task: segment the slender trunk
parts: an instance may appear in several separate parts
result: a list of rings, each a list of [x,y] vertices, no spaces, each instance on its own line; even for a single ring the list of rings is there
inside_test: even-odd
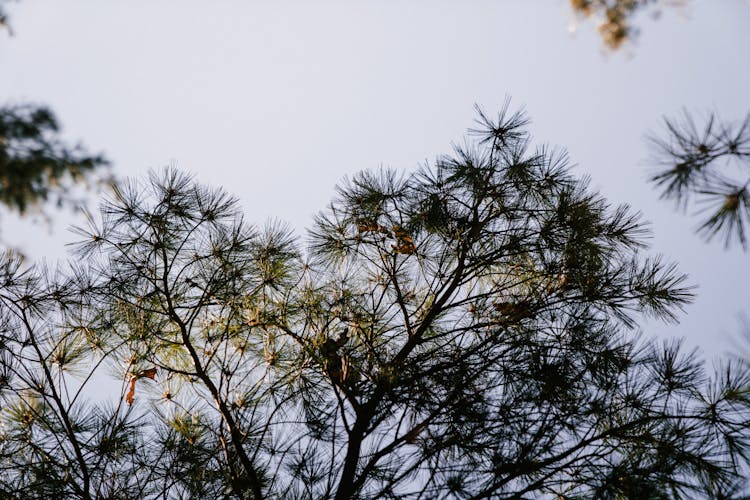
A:
[[[244,448],[243,437],[231,412],[222,398],[217,387],[211,379],[202,364],[199,357],[190,340],[185,325],[174,312],[170,311],[180,327],[182,340],[190,355],[196,370],[198,377],[208,389],[227,428],[234,451],[248,477],[254,499],[261,500],[263,496],[259,478],[251,461]],[[235,473],[231,473],[233,489],[240,488],[242,483]],[[241,498],[244,491],[235,491]],[[227,464],[232,469],[231,464]]]
[[[344,500],[352,498],[356,491],[355,483],[356,475],[360,457],[362,443],[367,426],[372,416],[372,412],[368,416],[363,415],[359,416],[353,427],[348,439],[347,451],[338,487],[335,496],[335,500]]]
[[[366,478],[356,478],[361,451],[362,441],[378,406],[387,392],[387,383],[381,381],[376,387],[370,399],[357,413],[357,419],[349,436],[346,455],[338,488],[336,493],[335,500],[344,500],[352,497],[362,486]],[[459,262],[448,285],[441,295],[434,303],[415,332],[409,338],[403,347],[394,357],[390,363],[393,367],[397,367],[406,360],[408,356],[419,343],[432,322],[458,287],[462,279],[465,267],[464,260],[466,249],[461,250]]]
[[[244,448],[243,436],[230,410],[222,398],[219,390],[210,377],[191,341],[187,327],[185,323],[176,312],[173,304],[165,266],[165,272],[162,278],[162,283],[169,317],[179,326],[182,343],[188,351],[196,371],[197,376],[209,391],[229,433],[232,446],[237,457],[249,481],[249,487],[255,500],[261,500],[263,496],[260,480],[249,456]],[[233,489],[239,497],[243,499],[246,488],[241,480],[234,471],[232,465],[228,464]],[[165,250],[162,248],[162,258],[166,264],[168,260]]]

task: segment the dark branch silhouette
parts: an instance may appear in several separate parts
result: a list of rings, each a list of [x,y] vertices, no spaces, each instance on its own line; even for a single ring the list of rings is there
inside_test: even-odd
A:
[[[360,173],[342,184],[330,208],[317,216],[305,250],[283,225],[273,222],[259,229],[245,224],[234,199],[171,169],[117,188],[88,227],[78,228],[77,263],[68,271],[24,270],[8,255],[0,272],[0,405],[0,493],[7,498],[516,498],[677,498],[727,495],[738,482],[748,449],[748,372],[730,363],[712,374],[677,342],[655,343],[636,337],[632,331],[644,314],[671,321],[692,295],[683,275],[659,257],[644,257],[646,229],[629,207],[613,207],[568,172],[565,153],[531,145],[525,114],[506,109],[493,119],[482,113],[468,145],[411,174],[387,170]],[[120,390],[106,403],[91,401],[93,385],[104,380]]]

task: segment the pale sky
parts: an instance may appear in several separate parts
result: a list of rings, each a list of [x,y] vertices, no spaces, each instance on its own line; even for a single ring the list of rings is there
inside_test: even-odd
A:
[[[127,0],[25,0],[7,5],[16,36],[0,32],[0,103],[32,102],[49,104],[63,123],[65,135],[109,156],[119,177],[144,175],[148,170],[173,163],[207,183],[223,186],[240,198],[248,220],[261,225],[270,217],[289,222],[302,237],[314,214],[325,207],[342,177],[383,165],[407,172],[449,150],[473,124],[475,102],[492,115],[509,94],[515,106],[524,106],[533,120],[531,131],[538,142],[567,148],[578,175],[590,175],[592,185],[614,203],[628,203],[653,223],[653,251],[676,261],[699,287],[697,299],[677,325],[643,324],[647,337],[681,336],[710,356],[731,350],[740,328],[738,317],[743,308],[750,314],[747,287],[750,282],[750,253],[705,243],[692,233],[697,221],[674,212],[646,182],[646,131],[659,129],[662,114],[676,115],[683,107],[700,112],[714,110],[727,119],[740,120],[750,109],[750,3],[746,0],[695,0],[684,10],[665,9],[660,19],[641,18],[639,42],[613,55],[603,52],[592,22],[582,22],[574,36],[567,29],[573,18],[566,0],[279,0],[257,1]],[[62,228],[79,220],[64,213],[50,235],[46,227],[15,222],[3,214],[2,237],[38,259],[64,256],[64,244],[74,237]]]

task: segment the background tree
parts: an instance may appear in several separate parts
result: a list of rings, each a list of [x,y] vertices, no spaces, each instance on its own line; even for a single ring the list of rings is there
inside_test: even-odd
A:
[[[75,184],[99,184],[111,182],[103,168],[108,164],[102,155],[89,155],[81,145],[67,146],[59,138],[59,124],[52,111],[43,106],[26,105],[0,107],[0,203],[23,215],[32,207],[38,208],[52,197],[57,206],[68,205],[79,206],[80,202],[71,194]]]
[[[8,3],[8,0],[0,0],[0,28],[3,28],[7,30],[9,34],[13,33],[9,23],[9,18],[7,13],[5,9],[5,4]]]
[[[645,230],[640,218],[626,207],[612,207],[567,172],[565,153],[531,147],[524,114],[503,111],[495,121],[481,114],[474,141],[414,173],[364,172],[343,184],[329,209],[318,216],[306,250],[277,222],[258,230],[244,223],[235,200],[170,169],[142,184],[125,184],[102,206],[101,221],[79,229],[79,267],[57,274],[34,269],[23,272],[7,258],[0,277],[0,338],[3,346],[0,427],[0,489],[5,497],[146,498],[524,498],[538,496],[621,498],[681,498],[702,493],[716,498],[732,490],[747,455],[748,413],[747,372],[727,365],[712,376],[674,341],[661,345],[638,338],[632,331],[642,313],[670,321],[691,296],[683,275],[657,257],[643,258]],[[119,399],[101,404],[84,399],[105,366],[120,386]]]
[[[676,6],[681,6],[685,4],[686,0],[569,0],[575,14],[583,18],[593,18],[597,20],[597,29],[606,48],[610,50],[617,50],[629,41],[633,41],[638,36],[638,30],[634,25],[633,19],[640,13],[649,10],[654,14],[658,14],[663,5]]]
[[[45,106],[26,104],[0,106],[0,204],[22,215],[26,215],[31,208],[44,215],[43,206],[51,200],[59,207],[63,206],[80,207],[83,201],[75,195],[76,188],[109,185],[113,181],[107,170],[108,162],[101,154],[91,155],[81,145],[67,146],[60,138],[60,125],[53,112]],[[5,28],[11,36],[12,31],[5,8],[9,0],[0,0],[0,29]]]

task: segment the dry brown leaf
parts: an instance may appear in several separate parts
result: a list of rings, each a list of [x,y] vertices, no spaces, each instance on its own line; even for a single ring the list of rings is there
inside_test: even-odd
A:
[[[132,405],[134,401],[135,386],[137,378],[134,375],[130,380],[130,385],[128,393],[126,395],[126,402],[130,405]]]
[[[154,379],[157,371],[157,367],[154,367],[149,369],[143,370],[132,376],[130,380],[129,386],[129,390],[126,395],[126,401],[129,405],[133,404],[134,400],[136,381],[141,378],[145,378]]]

